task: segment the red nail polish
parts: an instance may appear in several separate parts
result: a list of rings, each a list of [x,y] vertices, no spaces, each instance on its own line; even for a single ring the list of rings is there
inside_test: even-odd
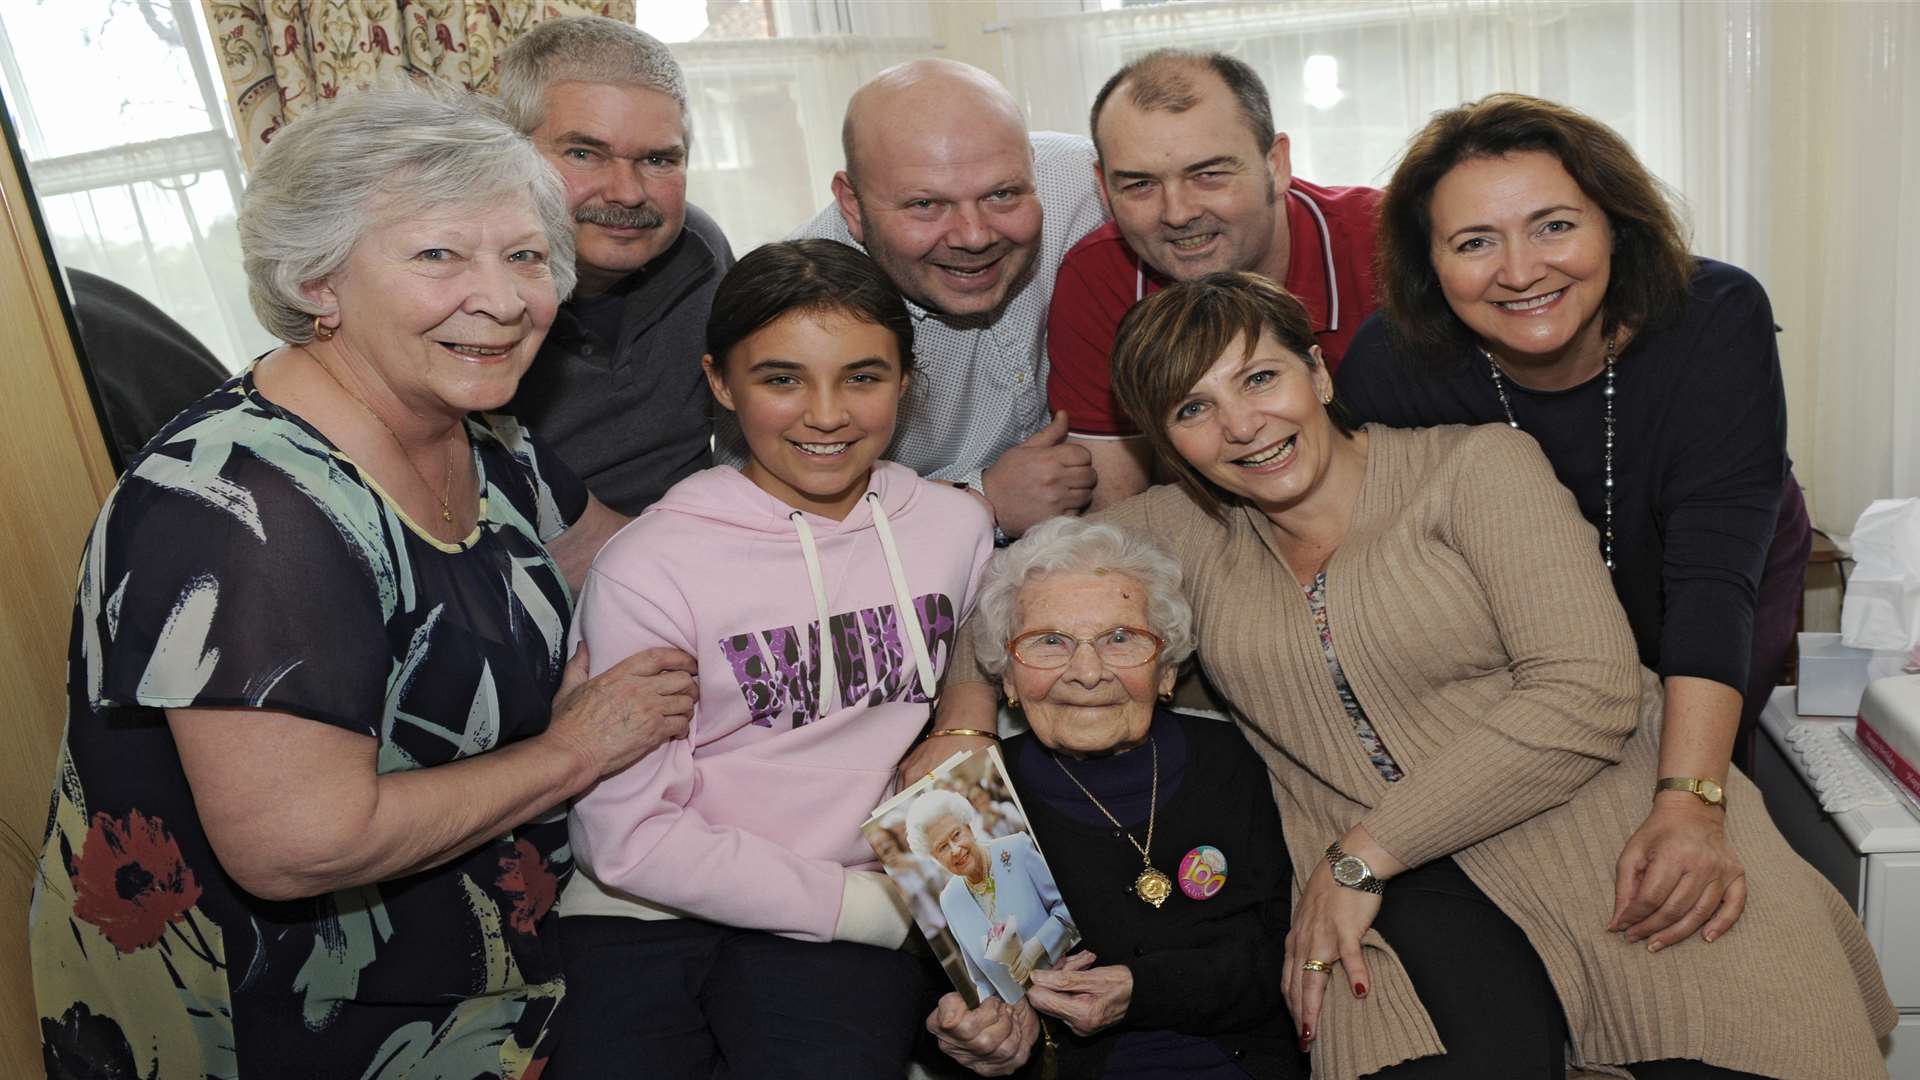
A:
[[[1303,1027],[1301,1037],[1303,1042],[1308,1042],[1312,1040],[1313,1036],[1313,1031],[1310,1025]]]
[[[1301,1053],[1306,1053],[1310,1052],[1309,1040],[1304,1037],[1298,1038],[1298,1048]]]
[[[1353,991],[1356,998],[1364,1000],[1367,996],[1368,992],[1367,986],[1363,983],[1356,983]]]

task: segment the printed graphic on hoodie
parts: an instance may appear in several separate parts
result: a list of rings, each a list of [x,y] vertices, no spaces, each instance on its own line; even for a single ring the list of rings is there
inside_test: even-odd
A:
[[[777,721],[794,728],[819,718],[819,637],[817,623],[804,627],[783,626],[729,636],[719,642],[737,681],[754,725],[771,728]],[[927,702],[902,633],[896,604],[888,604],[832,615],[829,620],[839,701],[843,708],[860,702],[869,707],[888,701]],[[957,631],[955,604],[946,594],[930,593],[915,598],[913,606],[930,653],[936,658],[936,670],[943,667]]]

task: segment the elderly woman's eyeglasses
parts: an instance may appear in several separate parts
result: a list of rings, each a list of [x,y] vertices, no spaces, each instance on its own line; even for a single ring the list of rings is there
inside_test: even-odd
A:
[[[1091,645],[1106,666],[1116,668],[1139,666],[1153,660],[1164,646],[1164,641],[1152,632],[1138,627],[1114,626],[1090,638],[1078,638],[1058,630],[1033,630],[1007,642],[1007,648],[1016,660],[1029,667],[1041,669],[1061,668],[1068,664],[1081,645]]]

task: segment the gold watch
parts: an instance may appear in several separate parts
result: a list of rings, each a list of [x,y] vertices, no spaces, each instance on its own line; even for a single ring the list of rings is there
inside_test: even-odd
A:
[[[1726,804],[1725,793],[1721,783],[1709,778],[1681,777],[1662,777],[1656,783],[1656,792],[1672,790],[1686,791],[1694,795],[1707,806],[1725,808]]]

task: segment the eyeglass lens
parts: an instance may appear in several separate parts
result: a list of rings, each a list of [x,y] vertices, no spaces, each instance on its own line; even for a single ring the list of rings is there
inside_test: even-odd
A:
[[[1134,666],[1145,662],[1153,656],[1161,644],[1154,636],[1136,628],[1122,626],[1110,628],[1089,639],[1078,639],[1059,631],[1036,631],[1023,635],[1014,642],[1013,650],[1018,659],[1032,667],[1050,668],[1066,665],[1081,644],[1091,644],[1106,665],[1118,667]]]

